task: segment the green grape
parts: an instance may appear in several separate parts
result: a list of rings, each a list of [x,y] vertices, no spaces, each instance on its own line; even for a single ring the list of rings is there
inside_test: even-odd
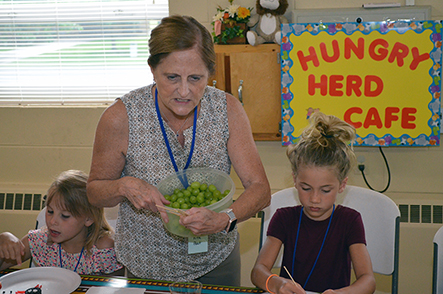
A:
[[[223,198],[221,197],[222,195],[220,191],[216,190],[213,192],[213,194],[214,198],[219,199]]]
[[[165,199],[171,202],[168,206],[175,208],[188,209],[192,207],[202,207],[207,206],[213,204],[217,202],[230,193],[230,190],[225,190],[222,194],[213,184],[201,183],[197,181],[193,181],[187,188],[179,189],[174,189],[174,193],[170,195],[164,195]]]
[[[199,194],[196,198],[198,203],[200,204],[204,203],[205,199],[205,197],[204,196]]]
[[[209,191],[212,192],[216,191],[218,189],[215,187],[216,186],[212,184],[208,186]]]
[[[199,182],[195,181],[196,182],[191,183],[191,187],[194,189],[199,189],[201,185]]]

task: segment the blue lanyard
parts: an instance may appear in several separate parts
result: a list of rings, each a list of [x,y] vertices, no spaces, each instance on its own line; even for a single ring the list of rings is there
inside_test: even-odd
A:
[[[323,248],[331,223],[332,219],[335,209],[335,203],[333,206],[333,210],[329,220],[328,226],[320,249],[313,266],[303,286],[303,290],[304,289],[314,269],[319,258],[321,252]],[[301,209],[300,215],[297,232],[294,250],[293,256],[292,271],[292,276],[294,276],[294,275],[295,255],[297,246],[300,229],[301,222],[303,213],[303,206]]]
[[[62,257],[61,249],[61,245],[59,242],[59,253],[60,267],[63,268]],[[83,246],[79,257],[79,258],[77,262],[77,264],[74,270],[74,272],[76,272],[80,262],[84,249],[84,248]]]
[[[178,172],[179,171],[172,152],[163,123],[161,116],[157,98],[158,94],[157,87],[155,90],[155,103],[156,111],[159,122],[166,146],[172,163],[176,172]],[[197,121],[197,105],[194,110],[193,130],[192,141],[190,151],[190,153],[184,169],[185,170],[189,167],[193,153],[195,144],[195,140]],[[180,176],[180,179],[184,187],[187,188],[188,184],[186,179],[184,181]],[[186,174],[185,177],[186,178]]]

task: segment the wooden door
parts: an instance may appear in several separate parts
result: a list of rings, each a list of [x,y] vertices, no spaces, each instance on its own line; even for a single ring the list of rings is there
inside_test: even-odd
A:
[[[279,45],[275,44],[263,44],[258,46],[244,45],[215,45],[216,59],[216,71],[214,76],[209,79],[209,85],[213,85],[213,81],[216,80],[216,87],[234,95],[238,100],[240,81],[243,81],[242,86],[242,101],[246,112],[250,121],[253,134],[255,140],[280,140],[281,104],[281,98],[280,89],[281,85],[280,62],[279,54],[280,50]]]
[[[281,104],[280,60],[277,52],[272,51],[270,52],[242,52],[230,54],[231,89],[234,96],[239,98],[239,93],[240,81],[243,81],[242,86],[242,101],[246,112],[250,121],[255,140],[280,140]]]

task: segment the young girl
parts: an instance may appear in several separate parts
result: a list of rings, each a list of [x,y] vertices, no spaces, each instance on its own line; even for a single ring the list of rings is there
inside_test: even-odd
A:
[[[32,230],[20,240],[12,234],[8,232],[0,234],[0,269],[5,269],[27,260],[32,256],[33,262],[38,266],[52,266],[66,268],[81,274],[110,274],[119,275],[123,274],[123,267],[117,262],[114,247],[114,242],[112,236],[112,230],[105,218],[103,208],[98,208],[89,204],[86,192],[87,175],[80,171],[70,170],[60,174],[50,187],[47,194],[46,209],[46,226],[38,230]]]
[[[289,293],[303,294],[307,291],[322,293],[374,293],[375,283],[370,257],[367,250],[364,229],[360,214],[353,209],[335,204],[337,194],[344,191],[347,181],[347,176],[356,158],[349,144],[355,137],[355,128],[333,116],[327,116],[319,112],[311,116],[310,126],[305,129],[298,143],[287,148],[287,155],[291,163],[295,188],[297,189],[301,206],[290,207],[278,209],[272,218],[267,233],[267,238],[260,252],[251,274],[252,281],[255,285],[272,293],[284,294]],[[284,245],[282,267],[278,276],[270,272],[282,245]],[[350,286],[351,262],[356,276],[356,281]],[[288,271],[295,282],[291,281]]]

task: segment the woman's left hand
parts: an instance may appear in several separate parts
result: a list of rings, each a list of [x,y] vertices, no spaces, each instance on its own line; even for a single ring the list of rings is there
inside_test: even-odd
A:
[[[215,233],[222,231],[226,227],[229,217],[224,213],[219,213],[215,212],[203,207],[198,208],[194,207],[185,212],[189,215],[180,217],[179,223],[187,228],[191,230],[194,235],[207,235]]]

